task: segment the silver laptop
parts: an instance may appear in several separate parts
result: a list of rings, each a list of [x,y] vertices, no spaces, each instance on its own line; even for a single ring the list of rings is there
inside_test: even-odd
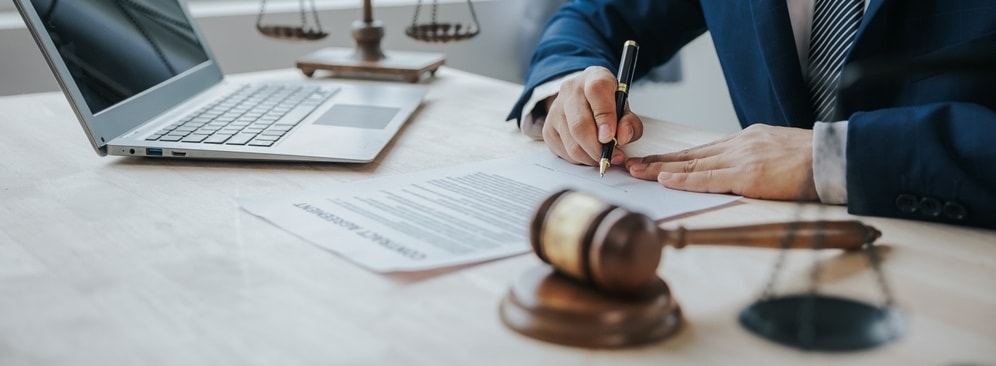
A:
[[[49,64],[97,153],[103,155],[185,158],[355,162],[370,162],[379,154],[421,103],[427,91],[426,86],[403,84],[300,80],[274,84],[241,84],[226,80],[182,0],[13,0]]]

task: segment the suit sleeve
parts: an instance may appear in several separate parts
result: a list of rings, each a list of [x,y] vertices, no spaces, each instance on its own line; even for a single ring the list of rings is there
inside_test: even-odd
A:
[[[848,211],[854,214],[891,217],[966,225],[996,229],[996,113],[989,107],[976,103],[950,102],[875,110],[853,114],[848,127],[847,169]]]
[[[706,27],[701,8],[697,1],[682,0],[590,0],[569,2],[553,15],[545,28],[531,59],[523,92],[509,114],[506,120],[519,119],[524,104],[530,97],[535,87],[551,79],[592,66],[602,66],[614,71],[618,66],[621,49],[626,40],[635,40],[642,46],[637,64],[636,78],[646,75],[652,67],[666,62],[683,46],[706,31]]]

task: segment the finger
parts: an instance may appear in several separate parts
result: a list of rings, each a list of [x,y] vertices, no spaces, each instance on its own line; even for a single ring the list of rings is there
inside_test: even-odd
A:
[[[661,172],[656,179],[659,183],[668,188],[687,191],[713,193],[732,193],[739,194],[738,192],[742,191],[740,175],[736,169],[731,168],[711,170],[688,173],[681,173]]]
[[[624,161],[625,166],[630,175],[636,178],[646,180],[650,180],[652,181],[657,180],[657,176],[661,171],[657,169],[651,169],[650,164],[643,162],[643,158],[637,157],[635,158],[629,158]]]
[[[701,159],[693,159],[677,162],[657,162],[647,163],[639,159],[630,159],[633,161],[627,162],[627,168],[633,176],[641,179],[652,180],[656,180],[659,174],[663,172],[672,173],[686,173],[699,172],[724,169],[733,167],[733,164],[725,159],[721,156],[714,156]]]
[[[610,159],[611,164],[616,165],[621,165],[625,163],[626,159],[625,153],[623,149],[617,147],[613,151],[612,157]]]
[[[570,81],[571,86],[567,83],[561,88],[560,95],[565,98],[563,103],[564,125],[559,131],[564,138],[569,154],[577,161],[594,161],[600,157],[602,145],[598,140],[596,126],[588,102],[580,84]]]
[[[558,151],[560,152],[559,156],[574,164],[595,165],[596,162],[579,142],[578,137],[576,137],[568,124],[566,117],[562,117],[555,126],[555,130],[559,138]]]
[[[573,139],[565,138],[563,143],[566,150],[566,154],[571,158],[568,160],[575,164],[593,165],[597,165],[597,159],[591,157],[586,150]]]
[[[623,145],[631,143],[642,137],[644,128],[642,121],[636,114],[631,112],[627,103],[626,111],[623,116],[619,119],[616,135],[617,140],[620,145]]]
[[[543,140],[548,149],[556,155],[566,159],[566,151],[564,148],[562,139],[556,129],[557,118],[555,114],[548,114],[548,115],[544,124],[542,132]]]
[[[670,162],[656,162],[648,163],[648,169],[655,171],[655,173],[663,172],[680,173],[689,173],[696,172],[729,168],[734,166],[735,164],[729,161],[722,155],[709,156],[709,157]]]
[[[576,151],[579,155],[577,158],[584,158],[580,155],[586,156],[589,159],[596,159],[600,155],[602,146],[597,139],[597,135],[596,128],[587,103],[582,101],[575,105],[569,106],[565,111],[565,130],[561,133],[569,137],[572,141],[571,145],[577,145],[581,149]]]
[[[592,67],[586,70],[586,74],[584,88],[585,97],[589,104],[592,115],[597,128],[597,137],[599,142],[603,144],[607,143],[616,137],[618,118],[616,110],[615,92],[617,88],[617,82],[614,76],[609,70],[603,67]]]
[[[563,110],[558,100],[551,104],[551,105],[542,130],[543,138],[545,144],[551,152],[569,162],[576,164],[580,162],[570,157],[567,151],[567,146],[575,145],[561,134],[560,130],[565,128],[565,119],[563,114]]]
[[[547,143],[548,148],[555,154],[565,160],[573,164],[595,165],[595,161],[588,157],[582,148],[568,135],[559,135],[554,131],[548,135],[545,134],[544,141],[553,141],[553,143]]]
[[[652,163],[675,162],[679,162],[697,159],[701,159],[713,156],[719,155],[731,149],[728,143],[729,138],[725,138],[720,140],[715,141],[705,144],[675,152],[670,153],[650,155],[643,157],[642,161],[648,164]]]

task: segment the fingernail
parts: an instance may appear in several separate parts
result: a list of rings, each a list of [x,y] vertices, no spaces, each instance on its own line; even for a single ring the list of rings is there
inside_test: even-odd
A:
[[[631,170],[640,171],[645,170],[648,164],[640,162],[638,162],[630,165],[629,167]]]
[[[613,137],[610,132],[609,129],[608,125],[599,125],[598,132],[598,137],[599,141],[603,142],[608,142]]]
[[[668,180],[674,175],[670,172],[660,172],[658,175],[658,181],[663,181]]]

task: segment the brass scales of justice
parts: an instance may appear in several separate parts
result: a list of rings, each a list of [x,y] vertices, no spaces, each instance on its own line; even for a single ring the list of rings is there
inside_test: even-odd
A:
[[[371,0],[363,0],[362,18],[352,23],[352,35],[356,44],[355,49],[339,48],[324,48],[303,56],[296,61],[296,67],[309,77],[313,76],[317,70],[327,70],[335,75],[369,77],[396,77],[411,83],[418,82],[426,72],[432,77],[445,60],[445,55],[438,53],[393,51],[385,53],[380,46],[384,35],[384,27],[381,21],[374,19]],[[419,22],[422,0],[418,0],[411,23],[405,30],[406,36],[419,41],[440,43],[470,39],[480,33],[480,26],[470,0],[466,0],[471,23],[437,21],[438,0],[433,0],[431,7],[431,18],[429,22]],[[278,25],[265,23],[266,0],[261,0],[255,28],[262,34],[275,39],[312,41],[324,39],[329,35],[321,26],[314,0],[309,0],[310,7],[306,7],[305,0],[299,0],[300,25]]]
[[[536,210],[529,226],[529,238],[534,252],[545,264],[526,272],[513,282],[499,305],[499,317],[508,328],[531,338],[568,346],[590,348],[622,348],[662,340],[676,334],[684,323],[681,308],[657,270],[664,246],[681,247],[702,244],[782,249],[770,281],[759,298],[740,313],[739,323],[756,335],[777,343],[802,350],[831,352],[867,349],[893,341],[905,332],[905,323],[894,302],[880,267],[874,242],[882,233],[858,221],[798,221],[691,230],[682,228],[664,229],[648,217],[577,191],[564,190],[546,198]],[[840,249],[865,252],[884,295],[884,302],[878,305],[817,293],[814,274],[808,293],[775,297],[772,287],[784,261],[785,251],[797,249]]]

